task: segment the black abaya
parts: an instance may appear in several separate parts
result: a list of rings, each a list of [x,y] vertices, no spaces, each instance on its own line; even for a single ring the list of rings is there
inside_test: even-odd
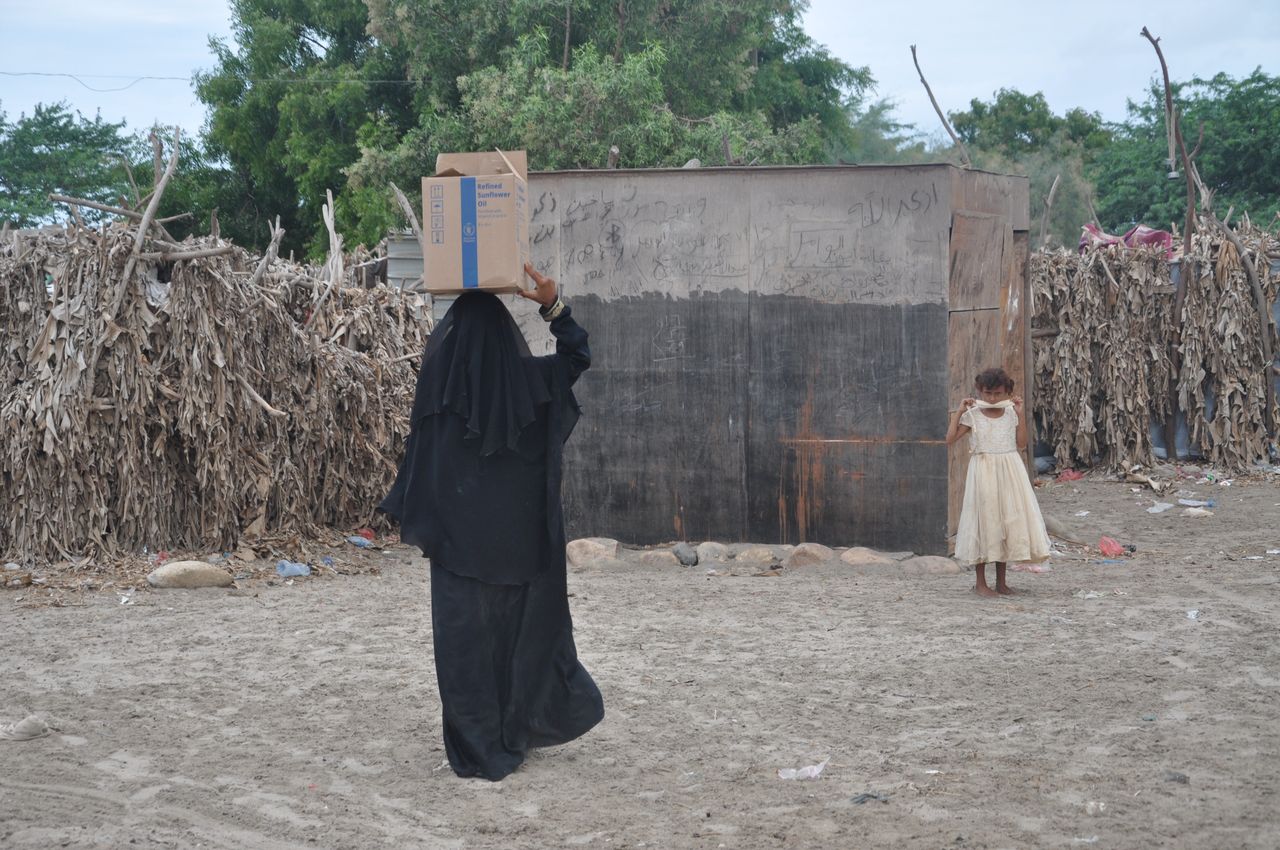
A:
[[[557,354],[534,359],[506,308],[490,293],[469,293],[459,297],[430,338],[419,376],[405,458],[390,494],[379,507],[400,521],[402,541],[417,545],[432,562],[432,615],[437,677],[443,706],[446,753],[456,774],[498,780],[517,768],[529,748],[564,743],[585,733],[604,716],[600,692],[577,659],[566,592],[564,527],[560,499],[562,446],[579,417],[571,386],[590,361],[586,332],[573,321],[567,306],[550,324],[557,341]]]

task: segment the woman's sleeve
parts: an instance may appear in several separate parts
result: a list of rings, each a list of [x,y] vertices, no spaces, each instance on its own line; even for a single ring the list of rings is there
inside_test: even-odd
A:
[[[571,309],[560,300],[550,308],[544,308],[539,311],[545,320],[551,314],[549,329],[556,339],[556,357],[565,365],[570,386],[576,381],[580,374],[589,368],[591,360],[588,344],[588,333],[571,317]]]
[[[974,427],[973,417],[974,413],[974,408],[969,408],[963,412],[958,423],[971,429]]]

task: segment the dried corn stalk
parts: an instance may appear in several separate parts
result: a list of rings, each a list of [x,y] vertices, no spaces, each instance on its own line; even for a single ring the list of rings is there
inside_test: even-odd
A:
[[[97,230],[74,228],[7,234],[0,246],[0,416],[0,498],[7,508],[0,524],[0,553],[13,558],[56,559],[81,554],[112,555],[149,548],[230,548],[242,537],[312,533],[319,526],[347,526],[367,520],[394,476],[415,381],[411,355],[422,350],[427,330],[414,305],[386,287],[368,289],[336,285],[321,305],[316,298],[331,283],[314,269],[277,260],[255,277],[256,258],[237,248],[223,255],[175,262],[138,260],[130,280],[122,279],[137,235],[132,226],[116,222]],[[181,252],[228,247],[214,238],[184,242]],[[118,296],[120,308],[112,318],[109,307]]]
[[[1194,238],[1191,255],[1183,260],[1185,297],[1180,318],[1182,369],[1175,377],[1168,347],[1175,328],[1174,295],[1170,264],[1160,250],[1102,247],[1079,254],[1064,250],[1038,252],[1032,256],[1031,273],[1036,309],[1033,325],[1037,409],[1059,460],[1088,464],[1099,462],[1116,469],[1153,462],[1150,428],[1172,414],[1169,387],[1176,380],[1179,407],[1187,416],[1192,444],[1216,465],[1238,470],[1266,456],[1269,442],[1265,426],[1265,381],[1270,379],[1262,351],[1262,328],[1246,277],[1233,245],[1204,225]],[[1275,251],[1276,239],[1246,223],[1240,233],[1260,274],[1267,303],[1274,303],[1280,288],[1280,276],[1268,273],[1267,254]]]

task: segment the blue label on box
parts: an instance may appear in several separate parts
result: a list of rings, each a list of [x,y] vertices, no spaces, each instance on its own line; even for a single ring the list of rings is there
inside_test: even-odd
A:
[[[460,181],[460,203],[462,284],[464,288],[478,288],[477,214],[476,199],[476,179],[472,177],[463,177]]]

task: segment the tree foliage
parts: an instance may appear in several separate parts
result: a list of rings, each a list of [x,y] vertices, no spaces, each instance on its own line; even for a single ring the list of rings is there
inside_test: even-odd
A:
[[[197,78],[197,95],[210,108],[206,137],[210,158],[222,162],[245,187],[259,225],[250,232],[232,232],[241,242],[262,243],[266,232],[260,223],[279,214],[288,233],[285,250],[308,247],[318,255],[327,243],[319,212],[328,188],[339,192],[346,182],[343,171],[359,154],[357,139],[367,123],[380,121],[403,130],[412,125],[413,88],[405,83],[403,56],[377,42],[368,32],[367,8],[360,0],[232,0],[234,46],[212,39],[217,66]],[[344,206],[344,224],[350,224],[350,205]]]
[[[124,132],[124,124],[104,121],[99,115],[89,119],[60,103],[51,105],[36,104],[31,115],[21,115],[11,124],[0,110],[0,219],[19,227],[39,226],[61,217],[47,197],[52,193],[74,196],[116,206],[129,185],[124,163],[128,159],[132,142]],[[86,220],[95,222],[102,214],[86,209],[83,214]]]
[[[1106,147],[1110,134],[1100,116],[1078,108],[1072,109],[1061,116],[1054,115],[1042,93],[1026,94],[1012,88],[1001,88],[989,103],[973,98],[967,111],[949,113],[949,118],[957,134],[968,147],[995,152],[1014,158],[1066,142],[1087,152]]]
[[[318,209],[327,188],[337,193],[339,222],[351,241],[375,241],[397,219],[385,185],[393,179],[412,194],[420,176],[431,172],[438,151],[526,148],[533,168],[602,167],[612,144],[619,147],[623,166],[680,165],[690,157],[720,163],[726,141],[735,161],[764,163],[825,162],[852,139],[844,109],[872,83],[868,70],[851,68],[811,41],[799,25],[805,3],[780,0],[367,0],[233,0],[234,45],[214,42],[218,67],[199,78],[198,94],[210,106],[209,149],[245,180],[263,214],[281,214],[294,237],[308,236],[313,254],[325,245]]]
[[[1089,205],[1094,189],[1085,173],[1090,162],[1110,144],[1112,131],[1098,115],[1075,107],[1060,115],[1054,113],[1042,93],[1027,94],[1012,88],[1002,88],[988,101],[974,99],[967,110],[948,114],[954,129],[969,150],[977,167],[1029,176],[1032,229],[1038,247],[1041,221],[1055,180],[1057,184],[1043,242],[1072,245],[1078,240],[1082,225],[1090,220]]]
[[[1223,73],[1208,79],[1197,78],[1172,86],[1189,152],[1197,144],[1201,124],[1204,135],[1196,163],[1202,179],[1214,193],[1214,207],[1222,215],[1233,204],[1237,212],[1248,211],[1256,222],[1268,223],[1280,208],[1280,79],[1257,70],[1239,81]],[[1119,230],[1138,222],[1167,228],[1185,217],[1186,187],[1180,162],[1174,164],[1178,175],[1170,180],[1163,86],[1153,85],[1142,103],[1129,102],[1127,120],[1114,127],[1115,140],[1100,153],[1089,172],[1099,188],[1098,213],[1104,225]]]

